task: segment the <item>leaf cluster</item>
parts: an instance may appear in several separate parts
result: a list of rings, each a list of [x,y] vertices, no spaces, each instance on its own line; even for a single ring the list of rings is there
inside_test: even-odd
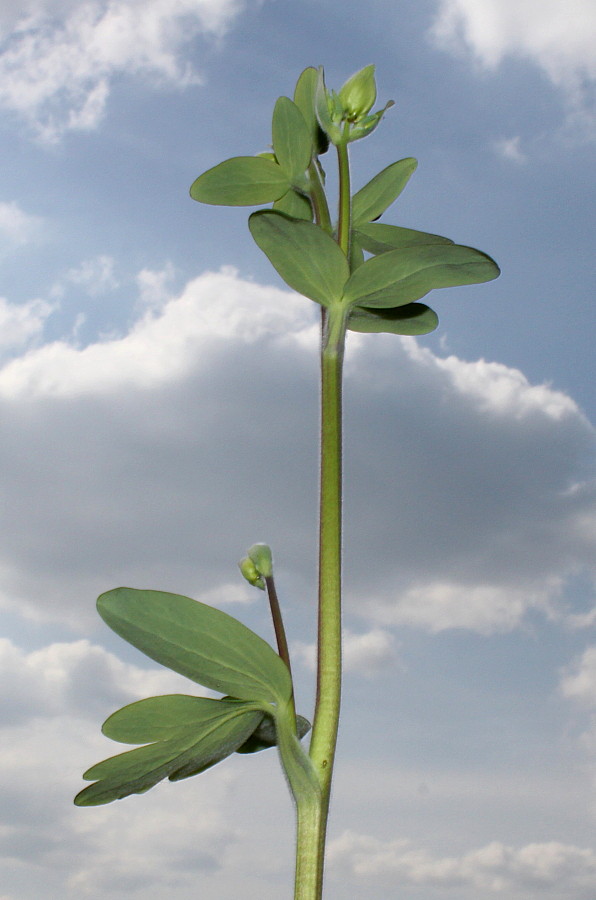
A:
[[[485,253],[438,235],[378,222],[405,187],[418,164],[410,157],[395,161],[375,176],[352,196],[348,254],[339,247],[337,234],[327,221],[323,171],[319,158],[331,142],[341,146],[340,127],[351,115],[354,128],[364,118],[375,99],[374,67],[369,66],[350,78],[338,94],[326,90],[322,70],[306,69],[299,78],[293,100],[281,96],[275,104],[272,123],[272,152],[254,157],[237,157],[224,161],[197,178],[191,187],[191,196],[199,202],[228,205],[273,205],[270,209],[259,210],[248,217],[252,237],[288,286],[328,309],[341,308],[346,312],[348,329],[359,332],[386,332],[411,335],[426,334],[436,328],[439,318],[428,305],[418,302],[433,289],[486,282],[499,276],[499,266]],[[373,115],[381,117],[386,108]],[[353,140],[346,131],[345,141]]]
[[[269,644],[237,620],[223,612],[184,596],[157,591],[120,588],[101,595],[97,604],[100,615],[115,632],[152,659],[197,683],[228,695],[219,699],[181,695],[170,695],[148,698],[126,706],[107,718],[102,729],[106,736],[118,742],[143,745],[98,763],[85,772],[83,777],[93,783],[78,794],[74,802],[80,806],[100,805],[137,793],[143,793],[165,778],[175,781],[200,773],[235,752],[250,753],[276,745],[282,728],[301,739],[311,727],[306,719],[299,717],[297,731],[286,711],[294,693],[288,667]]]

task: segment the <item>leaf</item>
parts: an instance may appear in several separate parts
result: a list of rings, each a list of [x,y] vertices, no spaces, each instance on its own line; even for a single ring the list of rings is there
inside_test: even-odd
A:
[[[499,268],[491,258],[480,251],[465,246],[452,244],[414,246],[387,252],[369,259],[353,272],[345,288],[344,299],[346,303],[366,307],[396,307],[419,299],[432,289],[485,282],[498,277]]]
[[[405,158],[394,163],[387,167],[378,174],[353,196],[352,203],[352,222],[355,227],[379,217],[401,193],[417,166],[417,161],[413,158]]]
[[[411,303],[399,307],[386,309],[369,309],[358,306],[354,307],[350,313],[347,325],[349,330],[361,333],[391,333],[401,335],[418,335],[430,333],[438,326],[438,317],[434,311],[424,304],[418,303]]]
[[[313,147],[310,133],[301,111],[293,101],[283,95],[277,101],[274,108],[272,125],[273,148],[278,163],[290,182],[294,182],[303,176],[311,161]]]
[[[333,238],[319,226],[307,221],[292,218],[275,211],[263,210],[249,216],[249,228],[255,241],[287,284],[296,291],[325,306],[331,305],[340,299],[349,274],[347,259]]]
[[[242,744],[235,752],[242,754],[255,753],[273,747],[277,745],[277,736],[274,716],[265,715],[253,733],[244,744]],[[311,729],[311,723],[304,717],[298,714],[296,717],[297,733],[298,739],[301,740]]]
[[[97,604],[99,613],[112,630],[157,662],[207,687],[243,700],[274,702],[286,701],[293,691],[288,668],[270,645],[240,622],[223,612],[184,596],[159,591],[119,588],[100,595]]]
[[[403,247],[427,244],[454,244],[450,239],[429,233],[382,223],[370,223],[359,226],[355,233],[362,247],[367,251],[374,254],[378,254]]]
[[[315,109],[315,95],[318,78],[318,71],[313,67],[308,67],[301,74],[297,82],[294,94],[294,101],[302,113],[310,133],[312,142],[317,154],[325,153],[329,145],[329,141],[319,125]]]
[[[77,806],[99,805],[137,793],[143,793],[168,776],[171,781],[197,774],[212,766],[232,753],[246,741],[255,730],[263,716],[263,710],[250,703],[192,697],[181,695],[170,695],[163,697],[153,697],[125,707],[114,714],[104,724],[104,732],[109,736],[128,741],[146,740],[148,736],[160,735],[154,742],[105,760],[90,768],[83,777],[96,783],[84,789],[74,798]],[[174,717],[180,713],[185,724],[174,726]]]
[[[233,157],[208,170],[195,180],[190,189],[190,194],[193,199],[207,204],[237,206],[262,204],[272,202],[283,196],[291,187],[288,177],[276,162],[261,156],[252,157]]]
[[[294,218],[312,221],[313,217],[313,212],[311,204],[307,197],[295,190],[291,190],[273,204],[273,209]]]

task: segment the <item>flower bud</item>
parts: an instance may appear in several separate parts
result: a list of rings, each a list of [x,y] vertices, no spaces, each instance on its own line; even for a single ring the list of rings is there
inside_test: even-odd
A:
[[[375,65],[368,65],[350,77],[339,91],[339,98],[344,111],[345,118],[349,121],[355,122],[369,113],[376,99]]]
[[[253,561],[248,556],[239,562],[238,565],[241,572],[245,579],[253,586],[260,588],[261,590],[265,590],[265,583],[263,578],[257,569]]]
[[[248,556],[254,565],[258,574],[264,578],[271,577],[273,573],[272,555],[270,547],[263,543],[257,543],[248,550]]]

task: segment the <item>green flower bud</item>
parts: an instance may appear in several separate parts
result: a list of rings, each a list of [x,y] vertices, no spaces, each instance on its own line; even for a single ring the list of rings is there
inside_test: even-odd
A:
[[[339,91],[339,98],[346,120],[356,122],[368,114],[376,100],[375,65],[368,65],[350,77]]]
[[[270,547],[263,543],[257,543],[248,550],[248,556],[254,565],[258,574],[264,578],[271,577],[273,572],[272,555]]]
[[[390,100],[385,107],[373,114],[364,116],[355,124],[350,128],[349,142],[353,141],[364,137],[371,133],[378,125],[387,109],[394,105],[394,101]]]
[[[263,578],[257,569],[253,561],[248,556],[239,562],[238,565],[241,572],[245,579],[253,586],[257,587],[262,590],[265,590],[265,583]]]

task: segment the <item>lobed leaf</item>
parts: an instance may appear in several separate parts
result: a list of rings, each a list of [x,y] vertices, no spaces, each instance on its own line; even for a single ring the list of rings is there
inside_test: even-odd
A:
[[[242,754],[255,753],[273,747],[277,745],[277,733],[275,720],[273,716],[265,715],[253,733],[244,744],[239,747],[236,752]],[[311,730],[311,724],[304,716],[296,715],[297,735],[299,741]]]
[[[276,211],[263,210],[252,214],[249,218],[249,228],[256,243],[267,256],[276,270],[290,287],[324,306],[329,306],[341,298],[345,284],[349,276],[349,267],[347,259],[333,238],[319,226],[307,221],[292,218]]]
[[[298,106],[289,98],[282,96],[277,101],[274,108],[272,126],[273,149],[278,163],[290,182],[294,182],[304,174],[310,163],[313,151],[313,145],[310,131]]]
[[[454,244],[452,240],[441,236],[412,229],[381,223],[367,223],[359,226],[355,233],[363,249],[374,254],[379,254],[403,247],[427,244]]]
[[[284,171],[276,162],[263,156],[236,157],[226,160],[205,172],[194,181],[190,189],[190,194],[193,199],[207,204],[236,206],[249,205],[257,205],[272,202],[278,199],[291,188],[291,183]]]
[[[83,778],[96,782],[83,790],[74,798],[77,806],[101,805],[136,793],[143,793],[167,777],[173,781],[199,773],[212,766],[237,750],[254,732],[263,716],[263,711],[253,703],[171,695],[163,698],[155,697],[126,707],[114,714],[104,724],[104,731],[127,736],[126,741],[134,734],[155,734],[161,729],[157,719],[163,710],[168,712],[168,724],[164,725],[164,737],[146,745],[102,761],[85,772]],[[173,729],[169,716],[177,706],[184,710],[188,725]],[[130,709],[145,705],[142,711]]]
[[[420,335],[432,332],[438,325],[438,316],[434,311],[424,304],[418,303],[410,303],[396,308],[370,309],[357,306],[352,309],[349,316],[347,326],[349,330],[361,333],[389,333],[401,335]]]
[[[111,629],[149,657],[200,684],[242,700],[274,702],[286,701],[292,694],[291,678],[286,665],[268,643],[237,620],[223,612],[184,596],[159,591],[119,588],[100,595],[97,602],[98,612]]]
[[[378,174],[353,196],[352,203],[352,222],[354,227],[368,222],[379,217],[401,193],[417,166],[417,161],[413,158],[405,158],[394,163],[387,167]]]
[[[419,299],[432,289],[485,282],[498,277],[499,268],[489,256],[475,249],[455,244],[438,244],[413,246],[387,252],[369,259],[353,272],[345,288],[344,299],[348,304],[366,307],[396,307]]]

